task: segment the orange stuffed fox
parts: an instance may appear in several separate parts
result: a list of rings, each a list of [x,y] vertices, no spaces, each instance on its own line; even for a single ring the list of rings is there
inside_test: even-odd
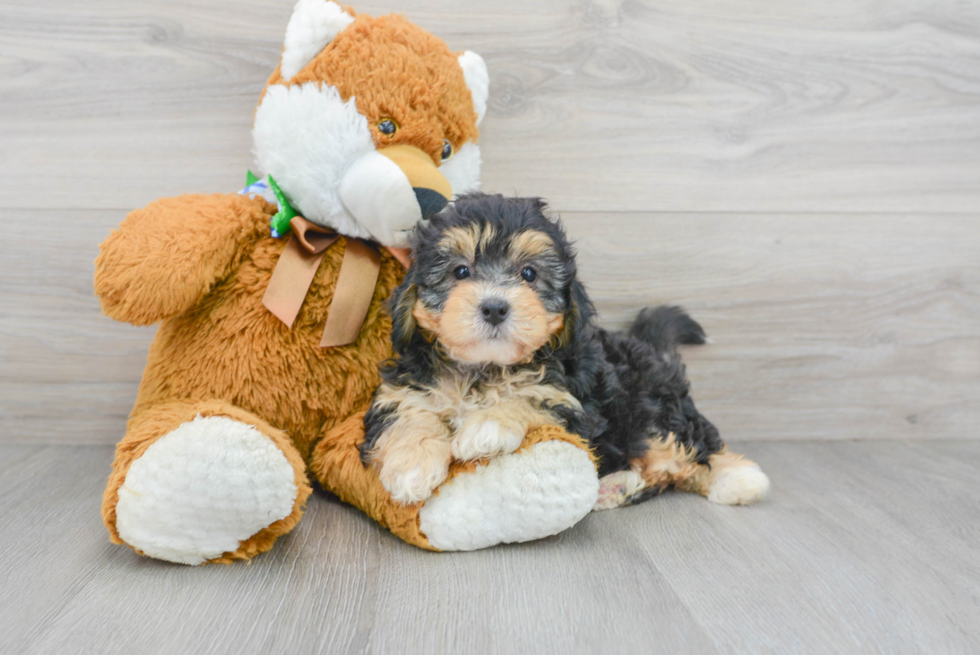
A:
[[[240,195],[192,195],[160,200],[130,214],[102,245],[96,264],[95,287],[107,316],[141,326],[161,321],[124,439],[118,445],[101,512],[112,539],[150,557],[190,564],[244,560],[267,550],[299,522],[313,477],[326,489],[362,509],[408,543],[434,550],[464,550],[543,537],[572,526],[592,508],[598,485],[592,457],[580,439],[553,427],[529,433],[520,451],[486,462],[455,465],[448,480],[426,502],[407,507],[391,500],[373,471],[359,460],[363,413],[379,380],[378,364],[391,355],[385,302],[405,273],[399,248],[414,225],[459,193],[479,188],[478,124],[486,111],[489,81],[483,60],[473,52],[452,53],[443,42],[397,16],[372,18],[323,0],[299,0],[287,28],[280,65],[270,78],[256,110],[253,133],[256,164],[266,178]]]

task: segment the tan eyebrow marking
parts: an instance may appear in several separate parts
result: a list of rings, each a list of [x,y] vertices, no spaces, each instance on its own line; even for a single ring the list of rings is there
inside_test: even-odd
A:
[[[488,224],[483,227],[479,240],[479,245],[480,249],[485,251],[489,246],[496,235],[496,231],[493,225]]]
[[[465,226],[455,227],[445,232],[438,245],[442,249],[447,249],[467,260],[472,262],[475,258],[477,249],[484,250],[490,245],[496,234],[494,226],[488,224],[483,226],[473,224]]]
[[[555,254],[554,246],[550,237],[546,234],[542,232],[534,230],[530,230],[521,233],[514,237],[510,245],[509,252],[512,258],[517,259],[531,258],[545,254]]]
[[[449,250],[454,253],[459,255],[468,261],[474,261],[476,250],[479,238],[477,226],[473,225],[450,228],[445,232],[438,244],[438,248]]]

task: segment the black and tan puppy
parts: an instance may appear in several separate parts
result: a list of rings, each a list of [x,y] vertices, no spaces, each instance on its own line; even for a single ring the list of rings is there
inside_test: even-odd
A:
[[[770,481],[753,462],[727,451],[715,427],[695,409],[676,345],[704,343],[702,328],[678,308],[665,307],[643,310],[628,333],[606,331],[594,325],[594,309],[577,277],[574,253],[560,225],[546,217],[542,200],[476,194],[462,197],[414,234],[414,263],[392,299],[394,359],[382,368],[383,381],[365,418],[366,438],[361,454],[365,462],[378,467],[382,483],[395,499],[406,504],[424,500],[446,478],[450,461],[488,458],[517,450],[529,428],[557,424],[587,439],[598,457],[601,479],[598,509],[636,502],[670,487],[697,492],[720,504],[748,504],[767,494]]]

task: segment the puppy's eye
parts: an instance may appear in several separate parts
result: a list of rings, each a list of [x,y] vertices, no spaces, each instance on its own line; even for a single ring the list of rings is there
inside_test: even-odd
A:
[[[448,140],[444,139],[443,142],[443,147],[441,153],[441,157],[442,161],[448,161],[452,156],[454,151],[452,144]]]
[[[378,123],[378,129],[382,134],[390,136],[394,134],[397,131],[398,127],[394,120],[389,118],[385,118]]]
[[[526,282],[530,283],[534,282],[537,276],[536,272],[533,268],[529,267],[524,267],[521,272],[521,276]]]
[[[455,268],[453,272],[454,276],[457,280],[461,280],[470,277],[470,270],[468,266],[462,265]]]

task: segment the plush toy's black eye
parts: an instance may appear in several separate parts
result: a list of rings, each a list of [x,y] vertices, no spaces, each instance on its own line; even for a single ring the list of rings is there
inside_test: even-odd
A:
[[[453,154],[453,146],[449,141],[444,139],[443,144],[441,155],[442,160],[445,161],[451,158]]]
[[[524,267],[521,272],[521,276],[526,282],[531,283],[536,279],[537,275],[534,269],[530,267]]]
[[[470,271],[468,266],[462,265],[455,268],[453,272],[454,276],[457,280],[461,280],[470,277]]]
[[[378,124],[378,129],[381,133],[389,136],[393,134],[397,131],[398,127],[396,123],[390,118],[382,119]]]

